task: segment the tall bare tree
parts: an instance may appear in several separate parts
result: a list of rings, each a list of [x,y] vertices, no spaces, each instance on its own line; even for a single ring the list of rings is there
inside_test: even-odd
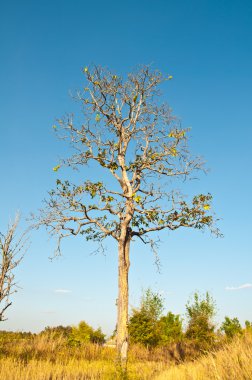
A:
[[[191,156],[187,146],[188,130],[181,127],[179,122],[172,116],[170,108],[165,104],[161,104],[159,88],[161,83],[173,77],[163,77],[160,72],[145,66],[123,78],[100,67],[87,67],[83,70],[86,80],[86,87],[75,95],[82,107],[83,115],[82,121],[77,121],[73,115],[67,115],[53,126],[59,137],[69,141],[74,149],[73,153],[52,169],[56,172],[63,166],[68,166],[74,169],[80,169],[93,162],[90,172],[91,177],[97,167],[103,170],[102,180],[97,177],[101,177],[100,170],[93,181],[88,179],[80,183],[76,184],[58,179],[56,188],[50,192],[45,207],[41,212],[37,223],[48,227],[51,234],[58,236],[58,244],[56,252],[60,254],[60,245],[62,238],[73,235],[83,235],[88,240],[101,242],[108,237],[113,237],[118,247],[118,289],[117,346],[119,358],[124,367],[127,361],[128,343],[128,276],[130,264],[130,244],[134,238],[138,238],[144,243],[154,245],[157,233],[163,230],[174,231],[181,227],[202,229],[207,226],[213,232],[218,234],[218,230],[214,228],[214,221],[210,211],[212,196],[208,194],[198,194],[188,204],[182,195],[172,189],[170,180],[185,179],[202,168],[201,160]]]
[[[18,226],[19,220],[19,215],[17,214],[15,218],[14,222],[9,224],[6,234],[0,232],[0,321],[5,321],[5,311],[13,304],[10,300],[10,296],[17,291],[17,284],[15,280],[15,276],[14,272],[15,268],[19,265],[26,251],[27,247],[27,239],[23,233],[20,238],[16,238],[15,234]]]

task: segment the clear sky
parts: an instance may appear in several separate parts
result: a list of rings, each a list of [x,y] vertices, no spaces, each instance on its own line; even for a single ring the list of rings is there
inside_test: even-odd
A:
[[[206,233],[181,230],[175,233],[162,233],[160,246],[161,274],[157,272],[151,252],[144,245],[136,244],[132,249],[130,280],[130,305],[137,305],[143,288],[151,287],[155,291],[162,292],[166,300],[166,309],[182,315],[185,311],[185,303],[194,291],[210,291],[218,306],[218,322],[227,316],[252,320],[252,243],[251,201],[252,187],[251,173],[252,75],[252,2],[248,0],[168,0],[88,1],[84,0],[24,1],[1,1],[0,28],[0,75],[1,133],[0,166],[1,170],[0,231],[4,231],[10,218],[20,209],[23,215],[22,228],[26,225],[25,218],[40,207],[43,199],[54,185],[56,175],[52,170],[60,157],[67,155],[69,147],[55,138],[52,129],[55,119],[76,108],[68,93],[83,86],[82,67],[92,63],[104,65],[121,74],[129,72],[139,64],[150,64],[175,78],[164,88],[164,95],[177,116],[181,117],[184,127],[191,127],[191,145],[193,152],[204,156],[210,169],[209,174],[188,185],[188,193],[212,192],[214,199],[214,211],[222,218],[219,225],[225,237],[218,240]],[[38,331],[48,325],[75,324],[84,319],[95,327],[101,326],[107,334],[114,329],[116,319],[117,275],[117,247],[109,241],[107,255],[89,255],[94,249],[94,245],[76,237],[66,241],[63,246],[63,257],[51,262],[48,258],[53,253],[54,242],[49,240],[44,230],[31,233],[31,247],[16,273],[20,288],[13,298],[13,304],[7,313],[8,321],[1,324],[1,329]]]

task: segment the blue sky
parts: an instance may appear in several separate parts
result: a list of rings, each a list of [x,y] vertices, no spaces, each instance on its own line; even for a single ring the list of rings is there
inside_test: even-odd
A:
[[[160,258],[162,264],[161,275],[156,271],[152,254],[144,246],[137,243],[132,247],[130,282],[130,305],[136,305],[143,289],[149,287],[162,293],[166,299],[166,309],[183,315],[186,301],[195,290],[211,292],[218,305],[218,322],[226,315],[252,320],[251,297],[252,293],[251,206],[251,153],[252,23],[252,1],[222,0],[133,1],[119,2],[109,0],[105,2],[69,1],[13,1],[1,3],[0,28],[0,61],[1,139],[0,162],[1,173],[0,230],[4,231],[9,220],[20,209],[24,218],[20,227],[25,228],[25,217],[39,208],[48,191],[54,186],[55,174],[52,170],[60,157],[67,155],[69,147],[55,138],[52,129],[55,119],[76,108],[68,93],[83,86],[82,67],[92,63],[104,65],[121,74],[129,72],[139,64],[150,64],[175,78],[164,88],[164,96],[185,127],[191,127],[191,146],[194,153],[202,154],[211,170],[207,176],[202,175],[199,181],[188,183],[188,194],[210,191],[214,197],[214,211],[222,218],[219,225],[225,237],[220,239],[195,231],[182,231],[161,235]],[[109,240],[107,255],[89,255],[94,249],[93,245],[78,238],[65,241],[63,248],[64,256],[51,262],[48,258],[53,253],[54,242],[49,240],[45,230],[32,232],[30,249],[16,273],[20,288],[13,298],[13,304],[8,313],[8,320],[0,327],[6,329],[39,331],[47,325],[72,324],[85,320],[95,327],[101,326],[107,334],[115,327],[116,313],[115,301],[117,294],[117,247]]]

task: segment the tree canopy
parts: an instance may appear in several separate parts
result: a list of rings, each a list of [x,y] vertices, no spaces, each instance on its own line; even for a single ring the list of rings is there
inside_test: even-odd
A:
[[[153,242],[149,233],[166,229],[173,230],[183,227],[203,228],[208,227],[215,233],[220,233],[214,226],[214,221],[210,211],[212,198],[211,194],[198,194],[188,203],[178,191],[173,190],[170,185],[165,187],[164,180],[178,178],[185,179],[203,167],[201,159],[191,156],[187,143],[189,130],[181,127],[179,122],[172,114],[169,106],[158,101],[160,84],[169,78],[165,77],[158,71],[153,70],[148,66],[144,66],[134,73],[129,74],[127,78],[120,77],[103,68],[94,66],[83,70],[86,78],[86,86],[74,96],[81,104],[84,117],[81,122],[71,114],[57,120],[53,128],[61,139],[68,140],[75,151],[70,157],[64,159],[52,169],[57,172],[67,165],[77,170],[93,161],[104,169],[104,178],[94,181],[88,179],[76,185],[69,180],[57,179],[55,189],[50,192],[50,198],[46,200],[46,207],[41,211],[40,222],[49,227],[51,233],[59,237],[58,254],[60,250],[60,241],[65,236],[81,234],[88,240],[101,242],[110,235],[116,240],[120,239],[123,219],[129,219],[128,230],[131,238],[135,236],[146,242]],[[107,174],[116,181],[106,181]],[[130,203],[130,214],[125,210]]]

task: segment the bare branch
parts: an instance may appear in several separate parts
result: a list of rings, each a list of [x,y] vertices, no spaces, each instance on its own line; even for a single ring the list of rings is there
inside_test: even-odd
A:
[[[20,263],[24,256],[24,255],[28,248],[28,238],[26,238],[26,233],[22,234],[20,238],[16,238],[15,235],[18,225],[20,217],[18,213],[15,218],[13,223],[10,223],[6,233],[4,234],[0,232],[0,261],[1,259],[0,266],[0,321],[6,320],[5,315],[5,311],[13,304],[9,300],[10,295],[16,292],[17,285],[15,281],[15,276],[13,271]]]

